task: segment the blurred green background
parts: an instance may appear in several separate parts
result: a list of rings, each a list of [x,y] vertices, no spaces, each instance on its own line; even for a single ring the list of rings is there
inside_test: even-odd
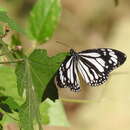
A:
[[[118,49],[123,52],[127,55],[127,60],[124,65],[120,67],[112,72],[108,81],[103,85],[99,87],[93,88],[89,87],[84,83],[82,83],[82,87],[79,93],[70,92],[70,89],[59,89],[59,91],[61,98],[76,99],[86,101],[85,103],[76,103],[64,102],[64,104],[67,116],[71,124],[71,126],[67,128],[59,127],[46,126],[45,129],[48,130],[108,130],[112,129],[125,130],[130,130],[130,87],[129,83],[130,77],[130,62],[129,58],[130,54],[130,0],[120,0],[117,6],[115,5],[114,0],[99,0],[101,1],[93,0],[61,0],[62,6],[62,15],[58,26],[54,34],[52,39],[47,43],[39,47],[48,49],[48,54],[51,56],[61,52],[69,51],[71,49],[56,43],[57,40],[65,43],[77,51],[85,50],[91,48],[95,48],[106,47]],[[26,18],[28,15],[30,10],[36,1],[37,0],[0,0],[0,7],[5,8],[10,16],[16,20],[22,26],[26,26]],[[22,41],[27,49],[31,41],[22,36],[21,37]],[[5,129],[10,130],[14,130],[18,128],[15,125],[9,124]],[[5,40],[9,41],[10,37],[9,36]]]

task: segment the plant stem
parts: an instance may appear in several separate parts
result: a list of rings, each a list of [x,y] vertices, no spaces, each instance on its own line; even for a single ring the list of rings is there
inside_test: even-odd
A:
[[[74,103],[91,103],[98,102],[98,100],[86,100],[74,99],[61,98],[60,97],[61,101],[65,102]]]
[[[1,64],[7,64],[14,63],[23,62],[25,60],[21,59],[20,59],[13,61],[1,62],[0,63]]]

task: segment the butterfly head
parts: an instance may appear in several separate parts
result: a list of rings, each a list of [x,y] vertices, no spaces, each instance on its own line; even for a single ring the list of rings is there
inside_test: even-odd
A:
[[[73,56],[78,62],[79,57],[77,52],[76,52],[72,49],[70,49],[70,55]]]
[[[77,53],[73,50],[75,49],[70,49],[70,53],[71,55],[75,55]]]

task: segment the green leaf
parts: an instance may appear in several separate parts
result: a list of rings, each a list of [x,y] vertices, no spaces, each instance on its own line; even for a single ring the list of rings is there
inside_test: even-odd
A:
[[[22,96],[25,88],[26,88],[26,82],[25,84],[26,79],[25,68],[25,63],[18,63],[16,66],[15,72],[17,77],[17,86],[19,95]]]
[[[0,108],[4,110],[6,112],[12,113],[12,110],[18,112],[19,108],[19,106],[17,102],[11,97],[5,96],[0,96]]]
[[[19,35],[12,35],[11,40],[11,45],[17,46],[22,44],[21,43],[21,42],[18,36]]]
[[[10,48],[12,48],[12,55],[17,59],[21,59],[25,57],[24,54],[22,44],[21,42],[18,34],[14,34],[13,36],[12,34],[11,41]]]
[[[42,102],[44,103],[40,104],[40,110],[41,118],[41,122],[44,124],[49,124],[50,121],[49,116],[49,112],[50,104],[47,102]]]
[[[36,50],[34,50],[31,55],[27,58],[26,58],[24,63],[19,63],[16,68],[17,83],[18,87],[19,93],[21,96],[23,93],[24,88],[26,92],[26,101],[22,106],[20,110],[19,116],[20,118],[21,124],[24,129],[25,130],[29,130],[33,129],[33,125],[35,118],[38,123],[40,129],[40,125],[41,121],[39,115],[39,105],[41,101],[42,97],[47,86],[53,77],[60,65],[59,63],[61,63],[65,57],[66,55],[66,53],[62,53],[55,56],[49,57],[48,58],[47,52],[46,50],[38,49]],[[43,98],[46,99],[50,94],[50,98],[52,95],[52,100],[56,100],[53,98],[58,97],[57,89],[56,91],[52,91],[56,89],[56,87],[54,86],[50,86],[54,88],[50,91],[46,91],[49,93]],[[48,123],[49,121],[48,117],[46,115],[45,117],[46,119],[44,123]]]
[[[0,11],[0,22],[2,22],[7,23],[9,27],[13,30],[15,30],[15,31],[24,33],[24,32],[21,27],[16,24],[12,19],[8,17],[7,13],[4,11]]]
[[[26,92],[26,100],[25,102],[21,107],[19,111],[19,115],[21,126],[24,130],[31,130],[35,129],[33,127],[34,119],[37,119],[37,121],[39,120],[38,116],[39,110],[38,111],[39,103],[35,94],[35,92],[33,88],[34,88],[33,86],[31,73],[30,69],[30,65],[27,58],[26,57],[25,62],[17,64],[15,72],[16,72],[17,80],[17,84],[19,95],[22,96],[23,94],[24,89]]]
[[[7,104],[10,108],[10,109],[15,111],[18,112],[20,106],[18,104],[12,97],[6,97],[8,98],[3,101],[2,102],[2,103]]]
[[[12,112],[14,113],[9,114],[11,113],[6,114],[8,113],[3,113],[3,117],[1,121],[0,122],[3,126],[4,126],[10,123],[17,123],[16,120],[18,121],[18,113],[16,112]]]
[[[18,95],[16,83],[16,77],[14,72],[14,68],[12,67],[0,65],[0,92],[2,97],[0,97],[0,102],[4,103],[2,104],[7,104],[6,107],[8,104],[9,109],[14,110],[19,109],[19,103],[20,105],[23,101],[23,99]],[[5,125],[12,122],[16,122],[16,121],[6,114],[5,113],[1,122],[4,126]],[[14,112],[10,115],[12,116],[17,119],[18,119],[18,116],[16,112]]]
[[[34,90],[33,89],[32,79],[30,70],[30,66],[27,59],[25,61],[25,70],[23,78],[24,77],[23,85],[26,89],[26,99],[25,103],[21,106],[19,114],[20,121],[21,125],[24,130],[34,130],[33,126],[33,122],[34,120],[37,116],[38,111],[38,107],[39,103],[38,105]]]
[[[16,102],[21,103],[23,101],[18,94],[17,89],[16,81],[16,77],[14,72],[14,68],[12,67],[0,65],[0,89],[1,87],[0,91],[1,91],[3,95],[11,97],[14,99],[15,99]],[[2,89],[3,87],[3,91]]]
[[[10,113],[12,113],[12,111],[9,106],[9,105],[2,103],[0,103],[0,108],[4,111]]]
[[[29,36],[36,40],[37,42],[42,43],[48,41],[52,36],[57,24],[58,23],[61,12],[61,9],[60,0],[38,0],[31,12],[30,15],[28,23],[28,32]]]
[[[0,11],[5,11],[6,13],[7,9],[5,8],[1,8],[0,6]]]
[[[57,56],[48,57],[47,52],[46,50],[38,49],[36,51],[35,49],[29,57],[29,61],[31,68],[32,78],[33,84],[35,88],[36,93],[38,98],[41,100],[43,93],[48,85],[51,82],[55,82],[53,81],[52,80],[60,65],[64,59],[67,54],[68,53],[62,53],[55,55]],[[54,89],[58,89],[54,86],[49,86],[53,88],[51,91],[48,91],[48,94],[45,96],[51,95],[53,97],[58,97],[58,95],[57,90]],[[44,97],[45,100],[48,97]],[[47,89],[49,90],[51,89]],[[54,98],[53,100],[55,100]]]
[[[65,114],[64,108],[62,104],[59,100],[56,100],[55,104],[53,101],[52,101],[48,99],[47,100],[43,102],[40,106],[40,111],[42,116],[43,114],[42,119],[43,121],[47,121],[46,120],[46,118],[43,117],[48,117],[47,120],[48,118],[49,120],[48,125],[57,126],[68,126],[70,125]],[[46,111],[46,114],[43,113]],[[43,109],[44,107],[44,111]],[[45,110],[46,109],[48,110]]]
[[[22,105],[20,111],[19,112],[19,116],[21,125],[24,130],[34,130],[33,125],[33,121],[34,119],[33,114],[35,115],[35,113],[34,113],[30,113],[33,112],[33,106],[29,104],[32,104],[28,102],[26,102],[26,103]]]

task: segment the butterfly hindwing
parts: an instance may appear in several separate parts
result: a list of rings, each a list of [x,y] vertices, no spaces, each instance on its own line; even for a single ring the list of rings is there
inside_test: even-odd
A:
[[[98,70],[97,67],[91,64],[89,64],[91,63],[85,60],[83,59],[85,58],[81,58],[81,59],[78,63],[78,69],[82,77],[85,81],[87,83],[92,86],[96,86],[101,84],[105,82],[106,81],[108,77],[108,73],[107,73],[100,68],[103,66],[98,65]],[[100,70],[103,72],[98,71]]]

